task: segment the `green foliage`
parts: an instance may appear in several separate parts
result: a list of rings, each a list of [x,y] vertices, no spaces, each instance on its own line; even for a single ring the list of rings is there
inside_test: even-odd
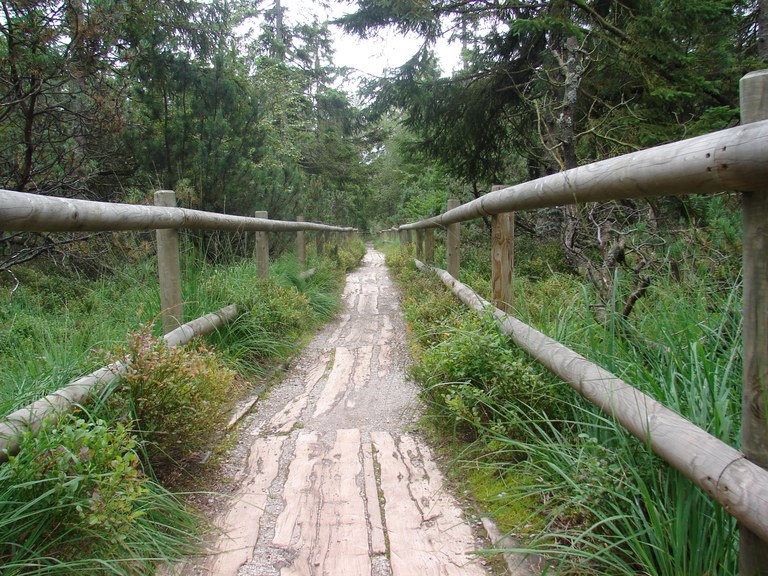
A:
[[[111,426],[101,420],[90,420],[80,415],[65,415],[59,423],[46,422],[35,436],[26,434],[21,441],[19,454],[0,467],[0,558],[5,574],[144,574],[153,572],[155,560],[171,560],[190,550],[195,541],[193,517],[171,496],[142,473],[135,440],[123,425]]]
[[[117,358],[131,358],[128,367],[117,383],[111,402],[125,403],[129,418],[133,421],[144,442],[148,460],[159,477],[167,476],[176,464],[182,463],[197,452],[208,448],[214,438],[227,424],[229,408],[239,392],[235,373],[224,366],[212,350],[203,346],[178,346],[170,349],[164,340],[153,337],[146,328],[130,335],[126,348],[118,351]]]

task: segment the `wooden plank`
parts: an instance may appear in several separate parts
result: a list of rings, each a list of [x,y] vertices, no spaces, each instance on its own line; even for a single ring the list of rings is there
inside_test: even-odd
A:
[[[325,353],[320,358],[315,366],[306,377],[306,385],[303,392],[289,401],[284,408],[273,416],[267,425],[266,429],[273,434],[284,434],[289,432],[295,427],[302,412],[306,408],[310,395],[319,381],[320,381],[327,371],[331,356],[330,353]]]
[[[331,410],[342,398],[351,380],[354,364],[354,353],[346,347],[338,347],[335,351],[335,355],[332,369],[317,401],[316,407],[313,416],[315,418]]]
[[[764,469],[768,468],[768,414],[765,406],[768,401],[768,257],[768,186],[759,191],[742,193],[743,237],[743,357],[742,418],[742,450],[748,459]],[[740,80],[741,118],[743,124],[766,119],[768,115],[768,70],[762,70],[747,75]],[[740,573],[745,576],[768,575],[768,540],[763,540],[745,525],[740,524]]]
[[[610,416],[617,419],[629,432],[651,447],[653,451],[717,501],[742,524],[764,541],[768,543],[768,471],[749,461],[744,454],[716,438],[629,384],[525,323],[494,308],[471,289],[443,271],[417,262],[418,267],[435,272],[449,288],[468,306],[485,314],[492,313],[500,323],[500,329],[525,351]]]
[[[442,476],[432,467],[425,468],[421,449],[407,436],[402,437],[399,446],[388,432],[372,432],[371,436],[375,449],[375,457],[381,469],[380,482],[384,500],[384,516],[390,547],[390,562],[393,576],[430,575],[461,576],[482,575],[486,573],[470,555],[474,546],[471,530],[461,520],[461,512],[442,487]]]
[[[306,249],[305,234],[303,230],[297,230],[297,259],[300,266],[304,266],[306,262]],[[297,216],[295,220],[299,223],[304,223],[306,219],[302,216]]]
[[[365,442],[362,446],[365,495],[370,541],[370,550],[372,554],[385,554],[387,550],[377,482],[373,458],[373,445]]]
[[[303,432],[298,438],[295,458],[291,465],[284,492],[285,508],[278,518],[273,544],[296,552],[292,564],[281,569],[281,576],[302,576],[319,575],[358,576],[371,573],[371,566],[364,499],[356,481],[362,470],[359,454],[360,448],[360,431],[355,429],[337,431],[335,443],[330,451],[326,450],[315,432]]]
[[[251,448],[246,466],[237,481],[242,488],[234,497],[226,514],[219,518],[216,523],[221,532],[212,552],[204,564],[204,568],[211,574],[219,576],[235,576],[241,566],[252,559],[254,547],[259,537],[260,523],[270,486],[278,474],[279,462],[285,437],[257,438]]]

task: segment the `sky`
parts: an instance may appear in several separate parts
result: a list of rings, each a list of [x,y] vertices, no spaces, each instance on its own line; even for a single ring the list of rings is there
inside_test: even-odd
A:
[[[350,91],[355,91],[357,78],[366,77],[379,77],[383,75],[386,68],[395,68],[405,63],[421,47],[421,42],[415,35],[403,36],[392,30],[387,30],[379,34],[378,38],[362,40],[354,36],[346,34],[337,26],[330,26],[334,36],[334,64],[355,70],[350,82],[343,87]],[[287,9],[286,19],[289,23],[304,22],[311,22],[314,14],[322,22],[354,11],[355,6],[339,0],[330,0],[330,9],[323,8],[320,3],[309,0],[282,0],[283,7]],[[448,75],[460,63],[460,46],[456,43],[450,44],[446,41],[437,43],[436,50],[442,70]],[[268,6],[268,0],[264,4]]]

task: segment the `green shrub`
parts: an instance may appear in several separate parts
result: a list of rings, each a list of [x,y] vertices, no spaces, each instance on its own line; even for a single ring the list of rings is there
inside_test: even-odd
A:
[[[510,419],[503,406],[513,404],[534,408],[555,415],[559,410],[559,397],[545,379],[532,368],[531,364],[510,348],[506,339],[498,330],[483,321],[472,326],[446,330],[444,341],[426,350],[412,369],[413,377],[425,385],[424,395],[439,412],[448,417],[456,430],[475,436],[490,428],[494,434],[502,433],[516,437],[523,432],[520,419]]]
[[[146,444],[147,457],[160,477],[164,475],[195,453],[208,447],[217,433],[223,429],[228,419],[229,408],[238,388],[235,372],[225,367],[214,352],[204,346],[178,346],[170,349],[164,341],[154,337],[146,330],[130,334],[127,347],[121,355],[131,358],[129,366],[117,385],[115,402],[124,405]]]
[[[81,415],[65,415],[58,424],[46,422],[36,435],[26,434],[21,440],[19,454],[0,467],[0,562],[6,574],[70,574],[74,572],[86,574],[145,574],[153,572],[154,559],[177,557],[190,550],[194,539],[193,518],[181,508],[179,503],[142,473],[135,440],[124,426],[110,426],[101,420],[87,420]]]

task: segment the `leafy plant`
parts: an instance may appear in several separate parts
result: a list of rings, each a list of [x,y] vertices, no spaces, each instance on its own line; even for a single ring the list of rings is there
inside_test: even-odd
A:
[[[115,402],[124,403],[130,417],[144,441],[148,460],[160,477],[169,473],[175,464],[183,462],[196,452],[205,449],[226,423],[231,402],[237,394],[239,387],[235,373],[223,365],[212,350],[202,345],[169,348],[164,340],[153,337],[146,328],[129,336],[128,344],[120,355],[130,357],[129,366],[117,385]]]
[[[191,551],[195,544],[194,517],[173,497],[142,472],[136,441],[124,425],[111,426],[104,421],[81,414],[64,416],[58,424],[46,422],[34,437],[28,433],[21,440],[19,453],[0,468],[0,559],[4,574],[143,574],[153,572],[155,560],[169,560]]]

